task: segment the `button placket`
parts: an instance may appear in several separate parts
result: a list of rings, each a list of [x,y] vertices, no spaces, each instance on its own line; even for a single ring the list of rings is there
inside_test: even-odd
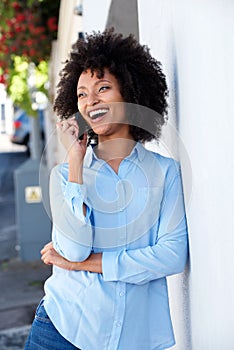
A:
[[[124,292],[125,295],[126,286],[124,282],[117,282],[116,285],[116,290],[115,311],[115,319],[113,325],[113,329],[110,340],[108,350],[117,349],[118,344],[121,333],[122,327],[124,321],[125,309],[125,300],[124,296],[120,297],[120,294]]]
[[[119,227],[121,228],[120,231],[118,238],[118,245],[123,246],[125,246],[126,242],[126,229],[127,225],[126,220],[126,198],[124,182],[120,180],[118,183],[118,187],[119,203],[119,215],[118,213],[119,219]]]

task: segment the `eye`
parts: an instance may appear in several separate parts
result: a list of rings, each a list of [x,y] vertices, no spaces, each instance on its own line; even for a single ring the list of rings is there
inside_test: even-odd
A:
[[[79,92],[78,95],[78,99],[79,99],[85,96],[85,93],[83,92]]]
[[[99,88],[99,92],[102,92],[111,88],[110,86],[102,86]]]

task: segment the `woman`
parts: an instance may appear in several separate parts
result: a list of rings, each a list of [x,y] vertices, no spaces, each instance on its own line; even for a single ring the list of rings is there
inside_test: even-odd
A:
[[[52,242],[42,248],[42,260],[47,264],[53,264],[53,275],[45,282],[45,296],[37,308],[35,319],[25,349],[38,349],[127,350],[146,350],[165,349],[175,345],[168,302],[166,276],[184,271],[187,255],[187,232],[179,165],[174,160],[146,150],[142,144],[153,139],[158,139],[165,120],[167,105],[167,85],[159,63],[152,58],[147,48],[141,45],[131,36],[124,38],[110,30],[101,33],[97,33],[77,42],[62,72],[54,108],[61,120],[58,124],[62,142],[68,153],[68,163],[56,166],[51,173],[50,193],[53,222]],[[79,110],[80,116],[77,120],[73,115]]]

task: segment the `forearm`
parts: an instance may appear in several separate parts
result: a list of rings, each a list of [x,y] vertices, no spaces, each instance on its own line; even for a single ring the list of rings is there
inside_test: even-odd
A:
[[[104,252],[102,257],[103,279],[108,282],[120,281],[122,282],[141,285],[157,279],[163,278],[183,271],[187,260],[187,239],[185,234],[180,241],[170,241],[157,243],[156,245],[137,249],[108,252]]]
[[[61,235],[86,247],[92,247],[92,227],[90,223],[90,217],[91,209],[88,208],[86,190],[85,184],[79,184],[76,182],[72,182],[68,181],[69,171],[67,163],[56,166],[51,172],[50,179],[50,205],[53,221],[53,225],[59,233],[58,238],[60,240]],[[67,251],[66,246],[62,245],[58,242],[61,248],[64,252]],[[70,255],[65,254],[71,261]],[[91,253],[89,252],[83,260]]]
[[[102,273],[102,253],[94,253],[90,254],[88,258],[82,262],[76,262],[70,261],[61,256],[55,249],[54,249],[52,241],[46,245],[44,247],[41,251],[41,258],[45,264],[50,265],[54,265],[67,270],[86,271],[98,273]]]
[[[71,262],[71,270],[80,270],[92,272],[97,273],[102,273],[102,253],[92,253],[85,261],[81,262]]]
[[[84,183],[83,182],[83,162],[79,162],[79,163],[74,160],[70,157],[69,160],[69,168],[68,181],[73,182],[80,184]]]

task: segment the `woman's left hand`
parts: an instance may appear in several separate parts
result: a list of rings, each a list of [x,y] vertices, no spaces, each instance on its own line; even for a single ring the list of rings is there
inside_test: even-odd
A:
[[[53,244],[54,243],[50,242],[44,246],[40,253],[41,253],[41,259],[45,264],[50,265],[55,265],[61,268],[69,270],[73,270],[73,263],[64,258],[54,249]]]
[[[68,260],[63,257],[54,249],[53,244],[52,242],[47,243],[41,251],[42,258],[41,256],[41,258],[44,263],[48,265],[55,265],[63,269],[70,270],[80,271],[80,270],[98,273],[102,273],[102,253],[92,253],[85,261],[79,262],[73,262]]]

